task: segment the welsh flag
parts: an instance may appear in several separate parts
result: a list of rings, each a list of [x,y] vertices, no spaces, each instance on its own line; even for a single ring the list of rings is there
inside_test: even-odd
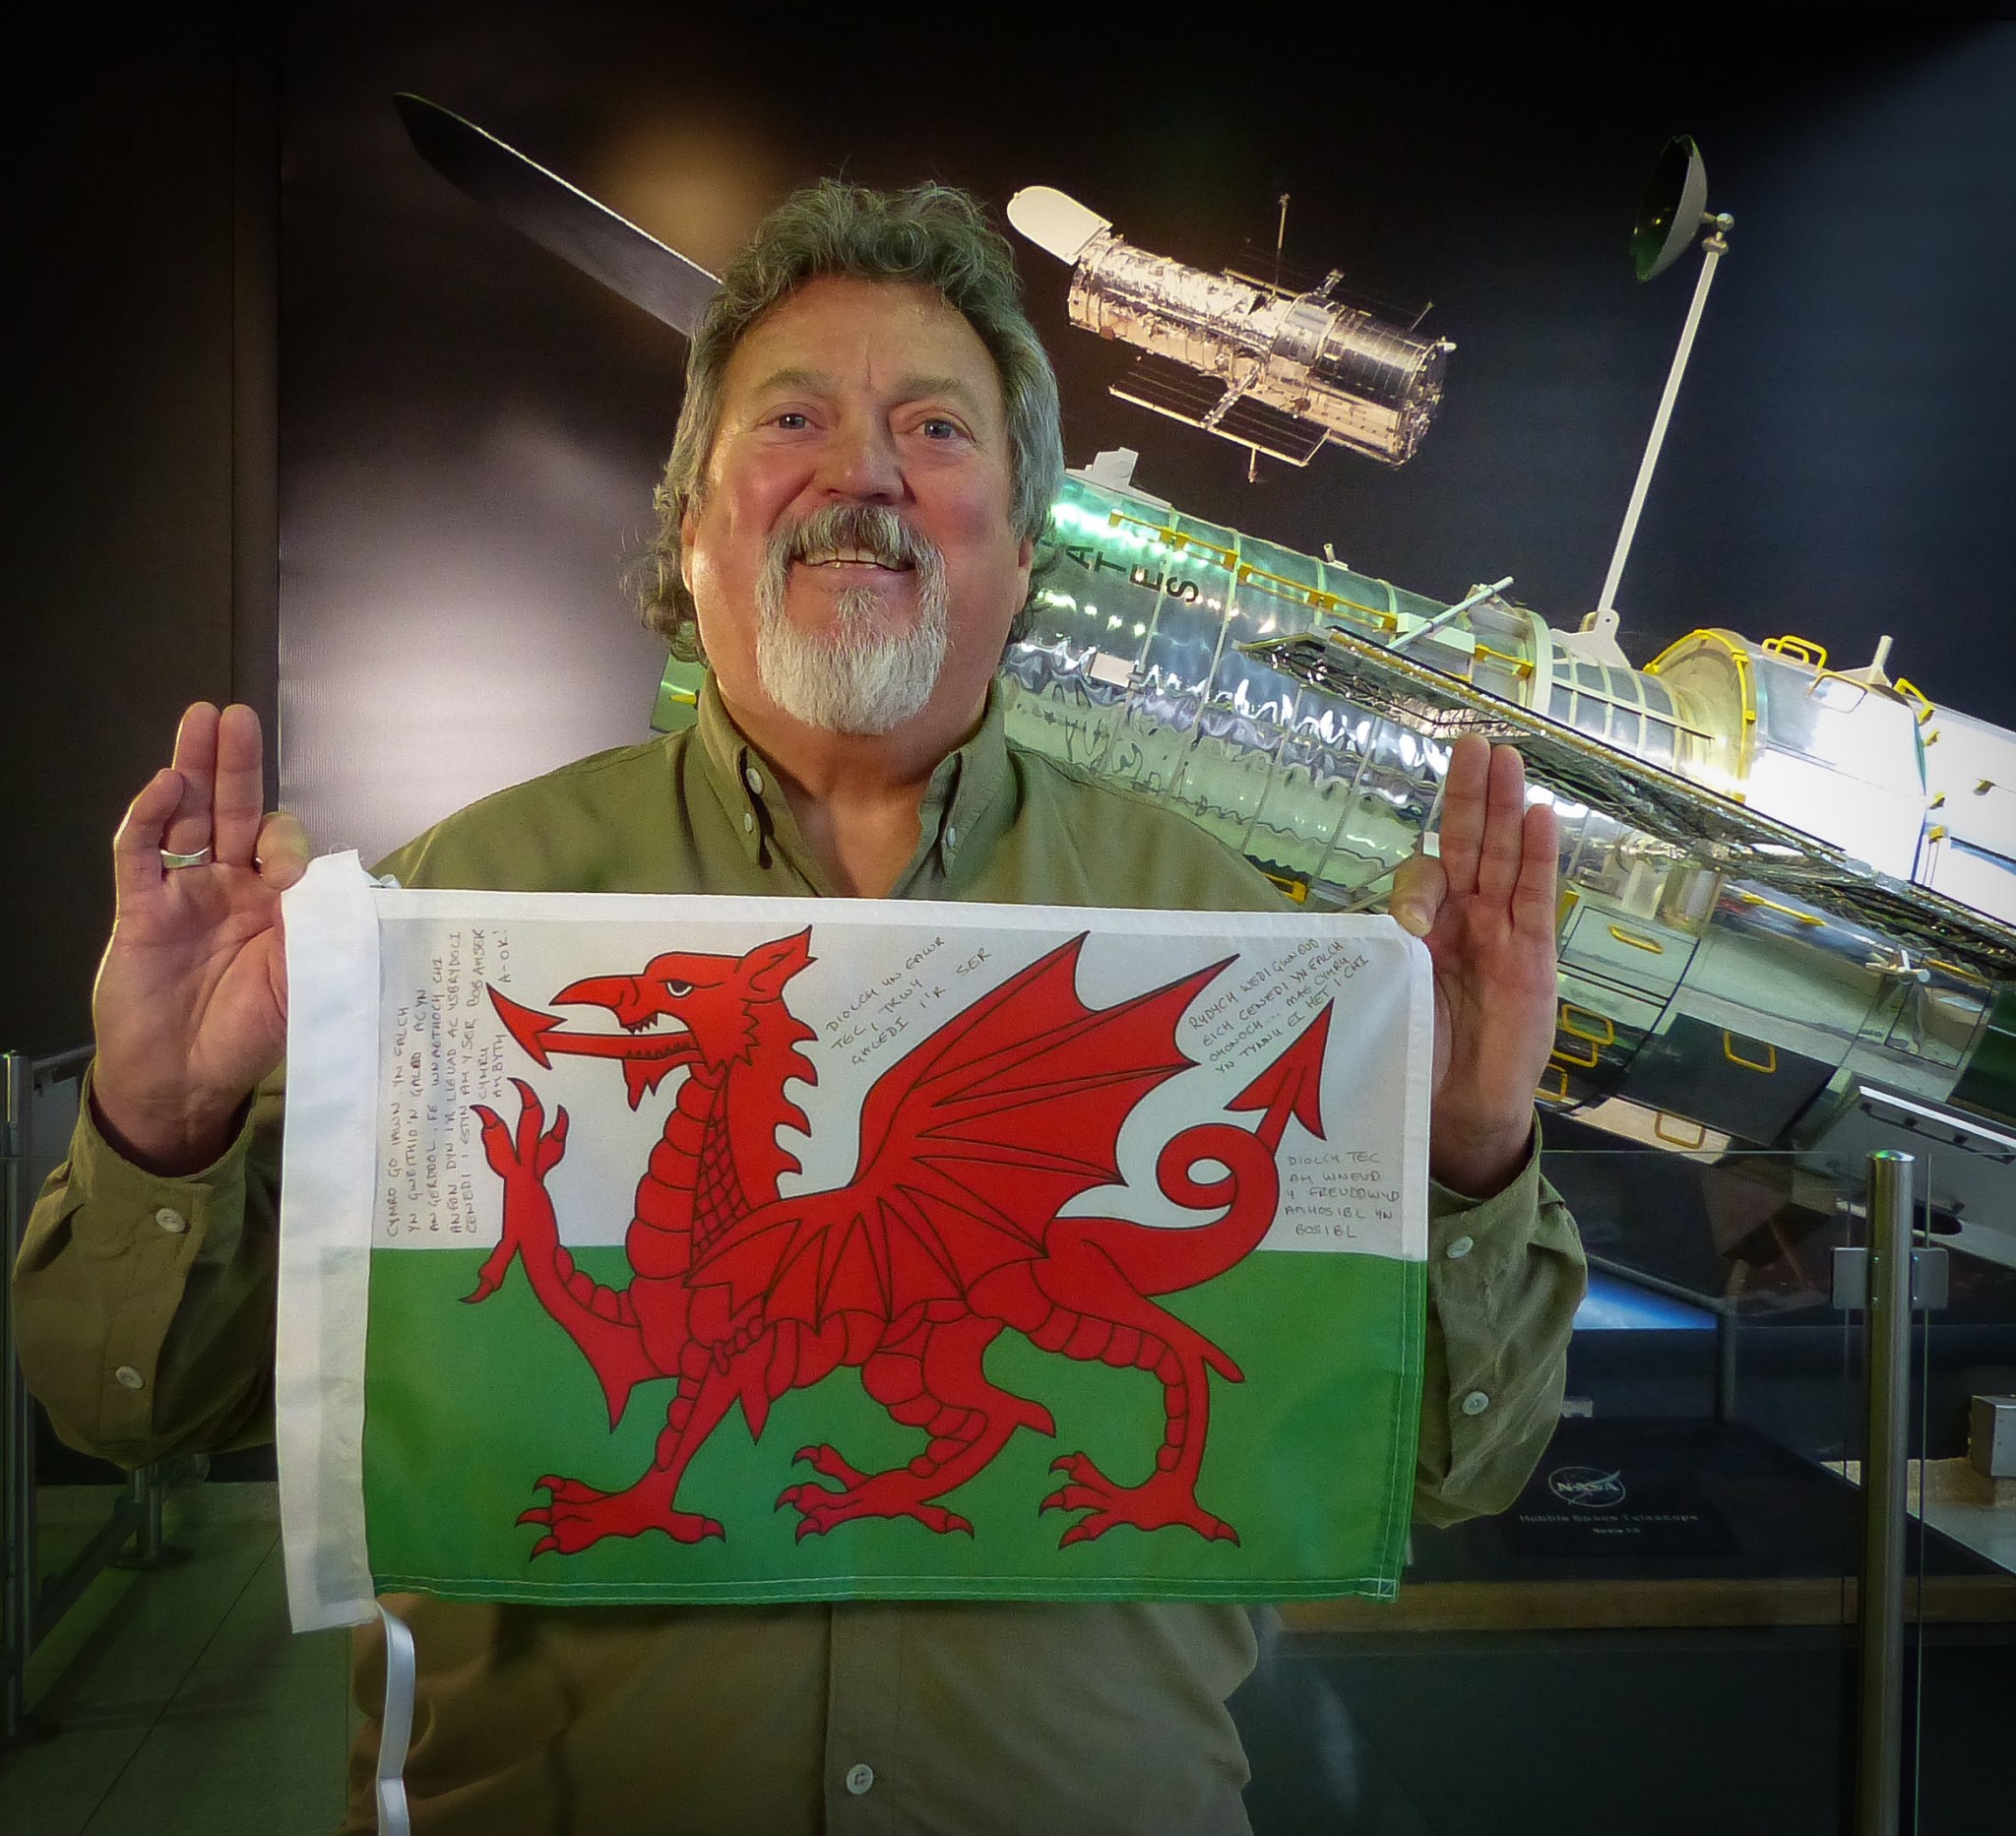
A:
[[[1425,951],[1385,918],[848,902],[407,891],[377,886],[350,855],[319,859],[286,901],[291,1025],[282,1240],[279,1386],[283,1518],[296,1629],[362,1620],[382,1589],[553,1605],[907,1598],[1274,1600],[1395,1591],[1408,1526],[1420,1383],[1431,997]]]

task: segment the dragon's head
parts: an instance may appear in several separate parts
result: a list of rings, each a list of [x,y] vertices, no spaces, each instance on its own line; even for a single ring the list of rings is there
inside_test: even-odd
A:
[[[553,998],[555,1004],[588,1004],[608,1008],[627,1036],[573,1032],[554,1016],[520,1004],[494,985],[489,988],[491,1002],[518,1045],[540,1066],[548,1065],[553,1052],[621,1060],[632,1108],[676,1066],[706,1063],[719,1067],[748,1061],[760,1040],[768,1036],[784,1048],[812,1035],[781,1003],[785,984],[811,963],[808,930],[759,945],[741,957],[682,952],[665,953],[652,960],[640,976],[588,978],[563,987]],[[766,1016],[781,1016],[784,1025],[765,1027]]]
[[[552,997],[555,1004],[591,1004],[607,1008],[627,1033],[662,1037],[667,1027],[688,1036],[692,1058],[718,1066],[746,1058],[755,1043],[762,1011],[779,1003],[785,985],[811,962],[806,931],[759,945],[742,957],[672,951],[654,958],[640,975],[590,978],[569,984]]]

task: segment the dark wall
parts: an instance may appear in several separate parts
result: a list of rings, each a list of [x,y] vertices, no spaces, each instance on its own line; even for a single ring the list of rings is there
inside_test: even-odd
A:
[[[1450,598],[1509,573],[1522,600],[1564,625],[1594,604],[1695,275],[1694,257],[1647,286],[1631,279],[1626,240],[1642,187],[1667,135],[1691,131],[1706,152],[1713,204],[1737,218],[1621,598],[1624,648],[1640,662],[1698,624],[1815,638],[1854,667],[1890,632],[1894,668],[1948,704],[2016,727],[2003,540],[2013,502],[2003,432],[2016,388],[2016,222],[2003,198],[2016,154],[2016,26],[1764,6],[1690,14],[1683,44],[1662,19],[1478,27],[1470,15],[1368,27],[1354,10],[1229,42],[1074,21],[1001,29],[983,45],[877,25],[747,29],[609,0],[567,8],[297,11],[287,42],[285,653],[288,789],[320,840],[382,850],[470,797],[581,752],[642,736],[659,661],[616,591],[616,553],[641,536],[676,406],[683,343],[490,220],[427,169],[405,143],[388,96],[410,87],[472,116],[705,263],[719,263],[783,190],[822,172],[887,185],[931,176],[970,186],[997,209],[1023,184],[1055,183],[1095,206],[1137,244],[1213,267],[1272,246],[1277,195],[1290,192],[1289,257],[1407,305],[1457,341],[1445,408],[1415,462],[1396,472],[1335,451],[1248,486],[1241,452],[1110,400],[1125,355],[1065,324],[1063,267],[1020,244],[1033,311],[1060,365],[1071,462],[1122,443],[1142,451],[1141,481],[1186,510]]]
[[[6,288],[8,513],[5,665],[0,674],[9,854],[0,1046],[39,1051],[87,1038],[89,982],[112,916],[108,842],[125,803],[167,755],[176,714],[190,699],[237,696],[271,709],[275,662],[271,377],[274,154],[272,35],[256,9],[178,7],[168,19],[79,11],[42,20],[34,65],[47,79],[11,83],[5,116],[12,215]]]

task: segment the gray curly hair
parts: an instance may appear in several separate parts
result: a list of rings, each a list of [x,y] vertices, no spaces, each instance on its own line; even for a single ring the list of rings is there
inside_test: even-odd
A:
[[[681,522],[702,493],[705,467],[718,430],[725,370],[740,338],[798,285],[826,276],[930,285],[969,321],[993,359],[1001,383],[1011,454],[1012,504],[1016,533],[1040,541],[1063,476],[1058,389],[1050,361],[1020,304],[1020,285],[1008,245],[970,193],[930,183],[888,194],[826,179],[791,195],[766,218],[749,245],[731,262],[691,342],[683,402],[670,456],[655,495],[657,531],[633,580],[645,621],[685,661],[703,661],[695,608],[681,577]]]

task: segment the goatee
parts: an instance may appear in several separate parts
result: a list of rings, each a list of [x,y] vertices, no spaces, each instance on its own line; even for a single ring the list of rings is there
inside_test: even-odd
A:
[[[948,630],[944,561],[940,551],[884,505],[834,505],[772,537],[758,581],[756,662],[761,687],[780,710],[810,728],[850,734],[883,735],[919,713],[931,698],[946,657]],[[906,626],[891,629],[891,613],[873,589],[850,586],[836,601],[832,630],[811,634],[792,624],[785,605],[790,567],[806,555],[833,549],[855,551],[888,568],[910,570],[915,581],[916,614]]]

